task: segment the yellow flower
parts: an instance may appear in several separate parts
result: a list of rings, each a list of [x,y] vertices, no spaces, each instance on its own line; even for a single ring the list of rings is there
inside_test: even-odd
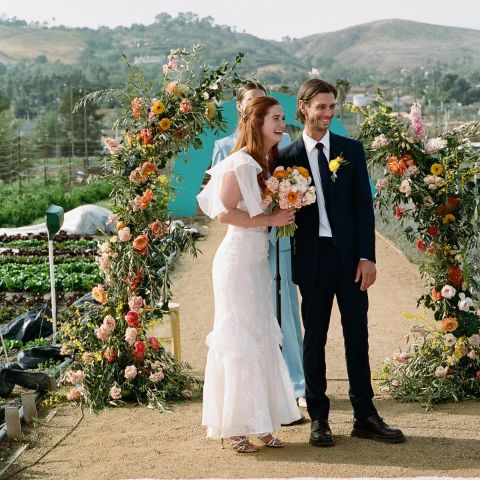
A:
[[[452,214],[448,214],[443,217],[443,224],[448,224],[455,221],[456,219],[454,215]]]
[[[207,103],[205,110],[205,115],[208,120],[211,121],[214,119],[217,113],[217,108],[216,104],[212,101],[211,101]]]
[[[167,131],[170,128],[171,124],[171,123],[170,119],[166,118],[163,118],[159,123],[157,127],[163,131]]]
[[[342,161],[340,157],[338,157],[334,159],[329,161],[329,169],[331,172],[335,172],[340,168]]]
[[[439,164],[440,163],[436,163],[431,166],[431,171],[432,175],[438,176],[442,174],[444,170],[443,165]]]
[[[152,110],[155,115],[159,115],[163,113],[164,112],[166,107],[165,106],[163,102],[159,100],[160,101],[156,101],[152,106]]]

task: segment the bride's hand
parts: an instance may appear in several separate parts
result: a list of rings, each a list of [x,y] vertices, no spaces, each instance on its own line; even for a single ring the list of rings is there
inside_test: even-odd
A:
[[[295,214],[296,210],[295,208],[285,209],[276,208],[270,215],[271,226],[276,227],[284,226],[295,222]]]

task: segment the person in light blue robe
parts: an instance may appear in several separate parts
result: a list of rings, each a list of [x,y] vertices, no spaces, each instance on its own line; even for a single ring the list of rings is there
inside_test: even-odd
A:
[[[299,405],[305,407],[305,381],[303,367],[303,341],[300,323],[300,319],[297,287],[292,280],[290,242],[290,238],[280,238],[279,243],[279,257],[281,281],[281,325],[283,337],[282,351]],[[267,95],[264,87],[255,82],[247,82],[237,92],[237,108],[240,114],[251,99],[260,96]],[[215,141],[212,157],[212,167],[216,165],[231,153],[237,138],[237,132]],[[270,242],[269,255],[270,270],[274,279],[276,272],[276,254],[275,229],[272,228],[269,237]],[[290,136],[285,132],[279,145],[280,150],[291,143]],[[273,302],[276,307],[275,286],[273,285]]]

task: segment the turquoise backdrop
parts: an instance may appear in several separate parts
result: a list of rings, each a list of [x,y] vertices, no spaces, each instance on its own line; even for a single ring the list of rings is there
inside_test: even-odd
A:
[[[201,150],[190,149],[187,154],[179,156],[176,160],[173,173],[174,179],[173,183],[176,193],[175,198],[169,202],[169,208],[174,217],[183,216],[195,216],[197,212],[196,196],[199,192],[205,175],[205,171],[209,168],[215,141],[233,133],[237,125],[238,119],[236,107],[236,98],[221,104],[222,115],[227,125],[226,130],[217,135],[211,130],[200,136],[203,146]],[[297,104],[296,97],[280,93],[270,93],[270,95],[278,99],[284,109],[286,118],[286,124],[303,128],[302,124],[296,120],[296,108]],[[342,136],[348,136],[348,133],[339,119],[335,117],[331,124],[330,130]]]

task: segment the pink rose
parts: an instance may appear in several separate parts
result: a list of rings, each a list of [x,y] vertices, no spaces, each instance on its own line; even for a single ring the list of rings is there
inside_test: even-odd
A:
[[[134,365],[130,365],[125,368],[124,375],[127,380],[131,380],[136,377],[137,373],[137,369]]]
[[[120,388],[116,386],[112,386],[110,390],[110,395],[113,400],[117,400],[121,399],[122,395],[121,392],[121,388]]]

